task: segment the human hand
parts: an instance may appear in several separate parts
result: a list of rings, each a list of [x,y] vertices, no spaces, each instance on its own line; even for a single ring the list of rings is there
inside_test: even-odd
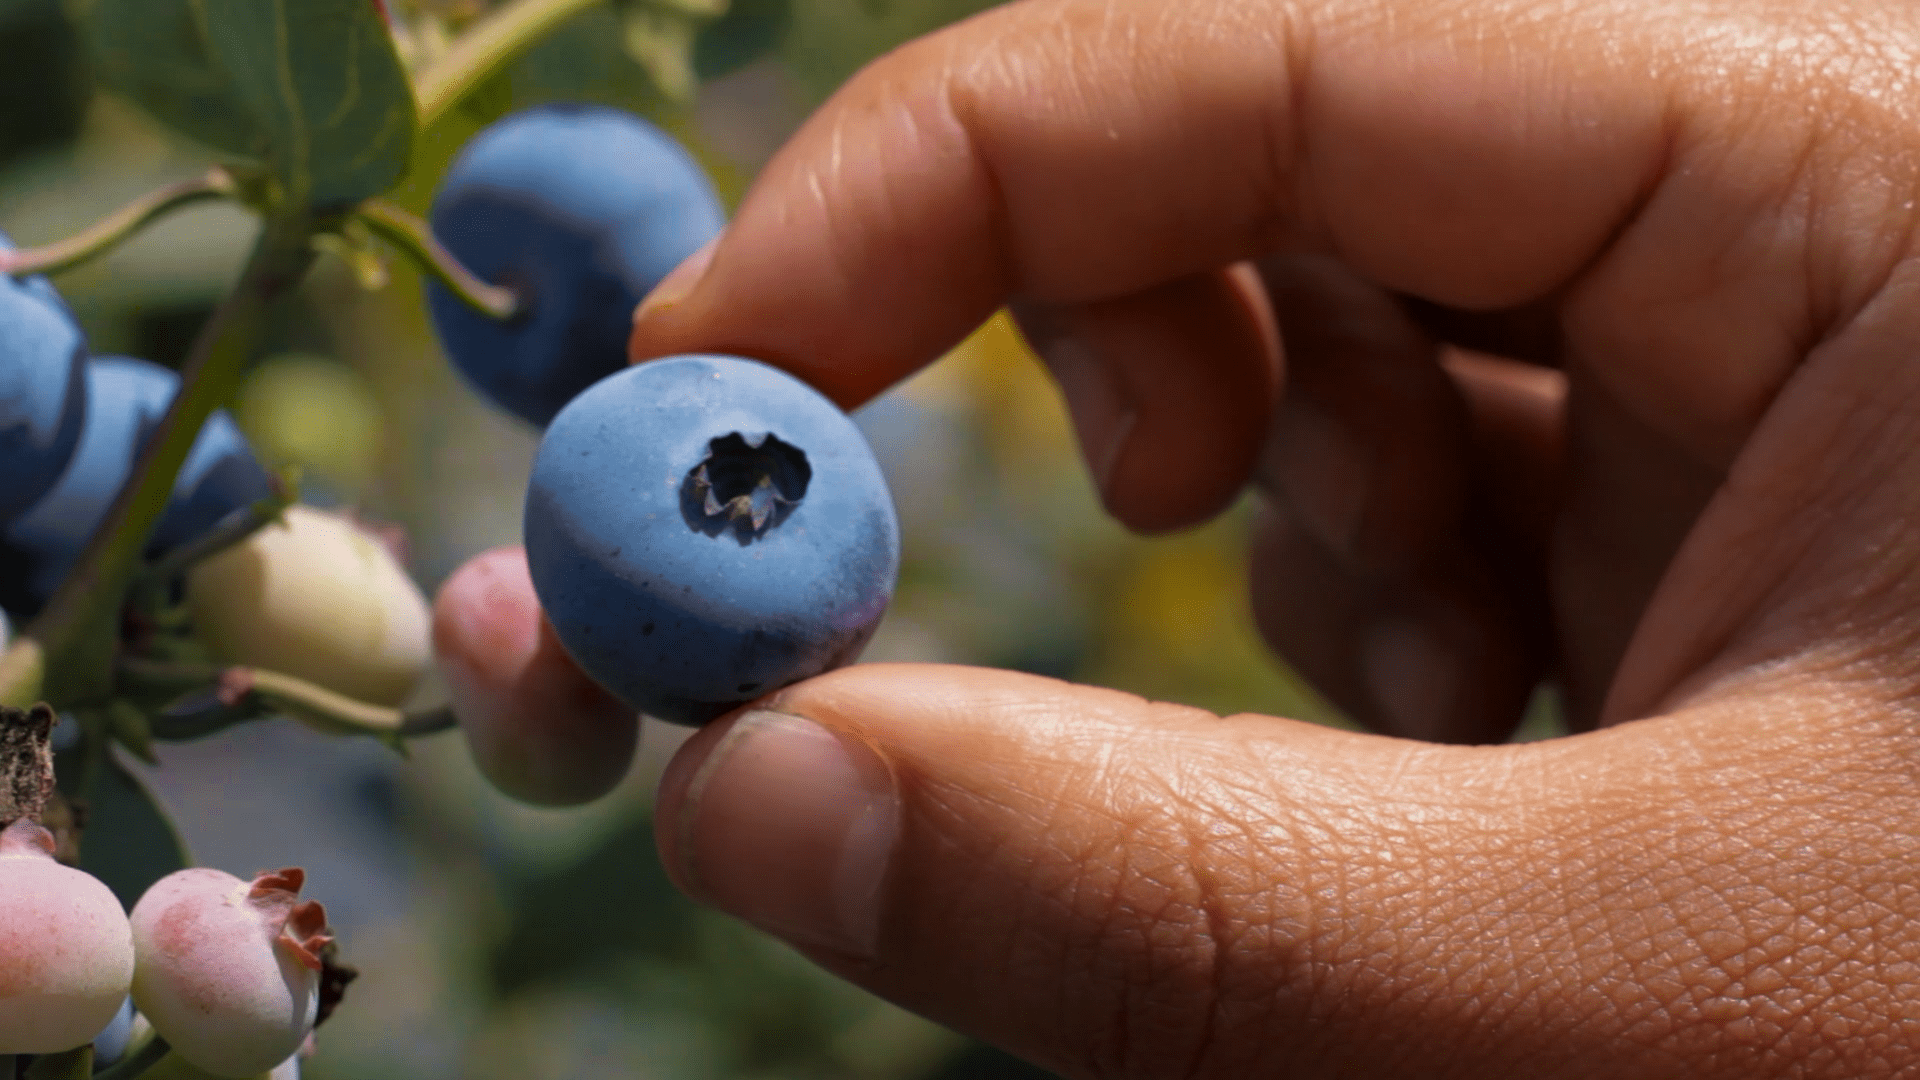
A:
[[[1914,679],[1916,412],[1914,247],[1920,14],[1900,3],[1537,6],[1500,0],[1023,0],[897,51],[850,82],[771,164],[720,242],[656,291],[635,323],[634,356],[721,349],[775,360],[852,407],[934,357],[1008,301],[1061,382],[1108,509],[1138,529],[1171,529],[1215,514],[1258,472],[1276,496],[1257,545],[1255,609],[1276,648],[1358,718],[1412,741],[1194,710],[1026,676],[958,667],[861,665],[791,687],[692,738],[662,782],[661,854],[690,893],[786,938],[855,983],[1074,1077],[1884,1075],[1920,1067],[1912,982],[1920,956]],[[488,607],[458,575],[437,610],[456,667],[494,674],[468,697],[502,710],[533,702],[513,664],[487,665],[488,619],[536,619],[526,603]],[[1503,736],[1541,673],[1560,679],[1581,736],[1521,746],[1439,746]]]

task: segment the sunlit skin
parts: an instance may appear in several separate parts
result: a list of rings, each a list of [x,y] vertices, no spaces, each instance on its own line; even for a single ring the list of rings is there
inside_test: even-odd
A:
[[[1913,716],[1920,593],[1912,493],[1920,490],[1920,263],[1913,258],[1920,155],[1920,8],[1905,2],[1530,3],[1510,0],[1021,0],[899,50],[852,79],[774,159],[717,245],[660,288],[636,318],[634,358],[717,349],[773,359],[853,407],[937,356],[1000,304],[1011,304],[1061,382],[1108,510],[1146,532],[1203,521],[1253,482],[1273,493],[1256,543],[1254,607],[1269,641],[1347,710],[1386,738],[1252,715],[1224,718],[1100,689],[966,667],[871,665],[814,678],[763,704],[832,730],[898,797],[898,825],[871,939],[822,950],[753,898],[830,871],[756,872],[771,826],[727,783],[729,719],[691,739],[664,780],[657,822],[666,865],[692,894],[801,941],[820,962],[891,999],[1076,1078],[1878,1076],[1920,1068],[1920,792]],[[1544,673],[1558,677],[1580,736],[1521,746],[1442,745],[1503,738]]]

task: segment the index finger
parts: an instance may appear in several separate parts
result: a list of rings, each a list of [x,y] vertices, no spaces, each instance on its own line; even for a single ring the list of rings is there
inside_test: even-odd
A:
[[[868,66],[828,102],[770,164],[710,256],[669,279],[635,317],[634,358],[705,349],[740,352],[778,362],[851,407],[940,355],[1002,302],[1073,305],[1126,296],[1288,246],[1329,250],[1383,285],[1453,306],[1498,307],[1547,295],[1591,262],[1632,214],[1663,164],[1667,91],[1646,73],[1658,58],[1623,36],[1607,6],[1554,7],[1551,20],[1528,12],[1539,5],[1440,0],[1184,0],[1020,0],[913,43]]]

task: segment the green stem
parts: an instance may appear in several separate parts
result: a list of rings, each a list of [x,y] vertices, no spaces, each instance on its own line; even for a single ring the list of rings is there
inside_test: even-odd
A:
[[[369,735],[396,747],[403,738],[433,734],[450,729],[456,724],[449,709],[441,708],[410,712],[358,700],[284,673],[257,668],[163,662],[124,657],[117,663],[121,675],[149,687],[191,689],[220,682],[259,696],[274,707],[319,730],[333,734]]]
[[[215,167],[201,176],[167,185],[141,196],[73,237],[42,247],[0,252],[0,273],[21,275],[34,274],[54,274],[77,266],[106,253],[130,239],[151,222],[182,206],[217,198],[234,198],[238,192],[232,178],[224,169]]]
[[[172,1049],[164,1038],[156,1034],[138,1046],[130,1049],[127,1055],[110,1067],[94,1075],[93,1080],[130,1080],[141,1075],[160,1062]]]
[[[429,709],[412,711],[404,715],[399,733],[406,738],[414,738],[437,734],[452,730],[459,724],[451,706],[443,705]]]
[[[421,130],[425,130],[466,97],[468,93],[564,21],[604,0],[515,0],[481,18],[456,39],[446,53],[419,73],[413,84]]]
[[[434,237],[426,222],[387,199],[375,197],[363,201],[356,210],[356,216],[376,234],[408,256],[419,268],[433,277],[471,307],[483,314],[498,320],[509,320],[520,311],[520,297],[510,289],[489,284],[472,273]]]
[[[260,344],[273,301],[296,285],[313,259],[308,219],[296,214],[269,218],[238,282],[197,335],[183,369],[181,386],[107,514],[45,610],[0,660],[0,703],[41,696],[64,708],[103,704],[111,698],[120,612],[128,587],[142,566],[142,552],[168,501],[175,478],[206,419],[236,390],[245,365]]]
[[[45,649],[39,641],[23,633],[14,639],[4,653],[0,655],[0,704],[24,709],[43,699],[46,672],[46,660]]]
[[[147,565],[140,574],[143,580],[155,583],[169,582],[196,564],[246,539],[265,526],[279,520],[284,510],[296,501],[293,487],[284,477],[271,476],[274,493],[226,516],[209,532],[164,554]]]

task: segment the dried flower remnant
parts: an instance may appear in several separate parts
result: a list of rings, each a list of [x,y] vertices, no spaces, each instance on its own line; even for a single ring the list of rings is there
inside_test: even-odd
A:
[[[177,871],[155,883],[134,908],[132,919],[137,964],[132,991],[137,1008],[184,1060],[218,1077],[252,1077],[271,1069],[297,1052],[317,1021],[322,988],[323,958],[333,940],[322,904],[297,898],[306,876],[298,867],[262,873],[249,882],[207,867]]]
[[[0,827],[22,818],[39,823],[55,788],[51,733],[57,718],[51,707],[42,702],[29,709],[0,706]]]

